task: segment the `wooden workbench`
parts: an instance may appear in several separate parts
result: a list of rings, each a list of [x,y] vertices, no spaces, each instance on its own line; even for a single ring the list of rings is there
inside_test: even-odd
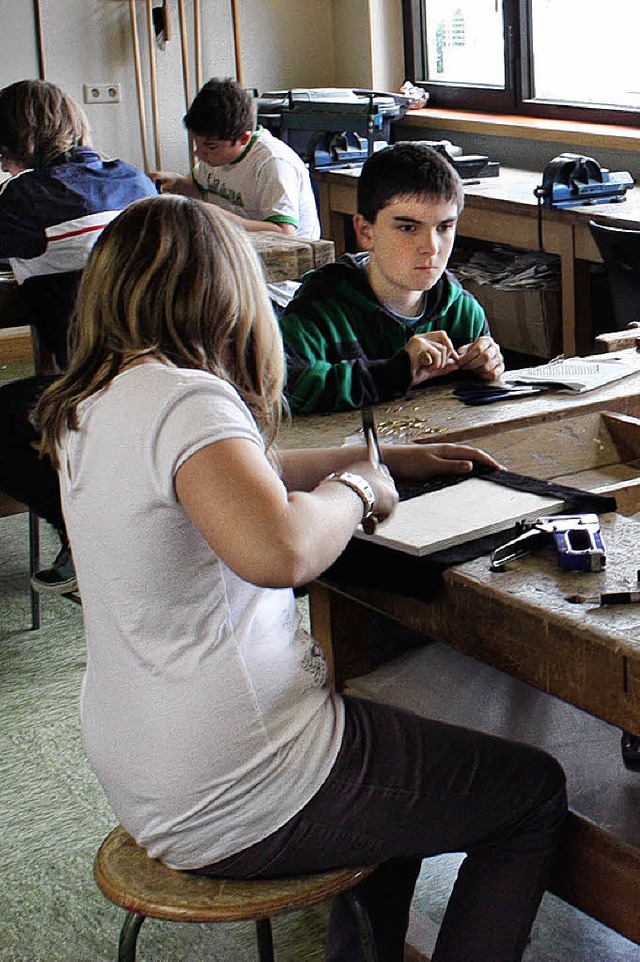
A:
[[[335,244],[330,240],[311,240],[295,236],[282,235],[267,231],[263,232],[249,232],[249,236],[264,265],[266,280],[272,283],[287,280],[297,280],[306,272],[333,261],[335,256]]]
[[[640,556],[640,520],[618,514],[601,517],[608,566],[601,572],[562,572],[552,550],[541,550],[492,573],[487,556],[446,569],[434,599],[324,578],[309,587],[312,633],[329,654],[338,688],[345,684],[356,694],[386,699],[443,719],[540,744],[559,755],[569,774],[571,814],[551,888],[558,895],[627,937],[640,942],[640,774],[625,771],[619,752],[620,729],[640,734],[640,605],[606,609],[567,601],[573,595],[595,595],[605,588],[635,588]],[[511,469],[594,489],[619,488],[625,493],[619,499],[627,515],[640,511],[640,424],[628,418],[640,415],[640,374],[578,397],[557,392],[480,407],[464,407],[445,385],[416,392],[416,398],[395,404],[377,405],[377,422],[383,427],[386,418],[394,433],[418,440],[466,440],[486,447]],[[409,655],[403,673],[393,686],[369,683],[369,610],[375,611],[438,644]],[[359,439],[360,412],[298,418],[284,427],[279,442],[284,446],[319,446]],[[620,425],[620,464],[609,453],[607,408],[622,415],[613,419]],[[421,560],[395,552],[390,562],[397,573]],[[389,665],[389,674],[403,672],[402,663]],[[625,436],[627,421],[636,435],[632,442]],[[459,658],[472,666],[461,670]]]
[[[588,222],[592,219],[606,225],[640,230],[640,188],[632,188],[623,202],[581,206],[567,210],[543,209],[541,215],[542,251],[560,256],[562,295],[562,349],[567,356],[586,353],[590,349],[592,337],[590,325],[580,324],[580,317],[589,317],[588,264],[601,262],[601,257],[589,231]],[[482,179],[479,184],[465,186],[465,205],[458,227],[458,236],[509,245],[527,250],[539,250],[538,219],[538,204],[532,190],[542,182],[542,173],[502,167],[499,176]],[[340,255],[345,250],[344,216],[356,213],[356,194],[359,169],[314,173],[317,192],[323,235],[336,241],[336,255]]]
[[[498,428],[522,426],[557,420],[567,415],[606,410],[640,416],[640,372],[604,387],[581,395],[552,391],[482,406],[466,406],[453,395],[454,384],[450,383],[416,389],[408,399],[376,404],[374,410],[381,442],[418,441],[459,441],[473,433],[479,445],[483,435],[495,432]],[[283,423],[277,440],[282,448],[334,446],[362,440],[360,411],[354,410],[336,413],[299,416]]]

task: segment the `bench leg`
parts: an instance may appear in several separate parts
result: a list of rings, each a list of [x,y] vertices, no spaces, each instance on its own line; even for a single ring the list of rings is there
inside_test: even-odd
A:
[[[139,931],[145,919],[143,915],[130,911],[127,915],[122,927],[119,943],[118,962],[135,962],[136,954],[136,948]]]

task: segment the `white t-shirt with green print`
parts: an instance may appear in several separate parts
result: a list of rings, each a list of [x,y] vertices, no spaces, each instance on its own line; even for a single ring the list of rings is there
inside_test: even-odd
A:
[[[200,160],[196,162],[193,172],[195,180],[207,201],[247,219],[294,225],[298,235],[312,239],[320,238],[320,226],[308,169],[300,157],[290,147],[263,128],[258,128],[242,155],[232,164],[214,167]],[[298,286],[294,281],[268,285],[271,296],[278,304],[286,305]]]

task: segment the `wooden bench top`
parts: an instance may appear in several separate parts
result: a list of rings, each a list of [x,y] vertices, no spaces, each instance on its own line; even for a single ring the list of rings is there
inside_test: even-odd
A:
[[[455,384],[449,383],[417,390],[408,398],[373,405],[380,442],[423,441],[460,441],[473,434],[476,439],[506,427],[522,427],[560,419],[564,416],[606,410],[640,416],[640,372],[619,380],[599,389],[582,394],[573,395],[557,391],[547,391],[522,398],[516,398],[482,406],[466,406],[452,394]],[[362,437],[360,410],[296,416],[282,424],[278,439],[281,448],[338,446]]]

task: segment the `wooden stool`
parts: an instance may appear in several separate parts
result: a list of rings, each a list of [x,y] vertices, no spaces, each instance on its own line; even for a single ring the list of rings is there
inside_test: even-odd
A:
[[[352,889],[375,870],[375,866],[342,868],[320,873],[269,880],[241,881],[206,877],[171,869],[149,856],[120,825],[110,833],[99,849],[94,864],[94,875],[99,886],[109,901],[128,910],[120,935],[118,962],[135,962],[137,937],[144,918],[149,917],[180,922],[219,923],[246,920],[256,921],[259,962],[274,962],[273,947],[270,919],[276,916],[316,905],[342,893],[350,906],[357,926],[362,962],[378,962],[368,915]]]

